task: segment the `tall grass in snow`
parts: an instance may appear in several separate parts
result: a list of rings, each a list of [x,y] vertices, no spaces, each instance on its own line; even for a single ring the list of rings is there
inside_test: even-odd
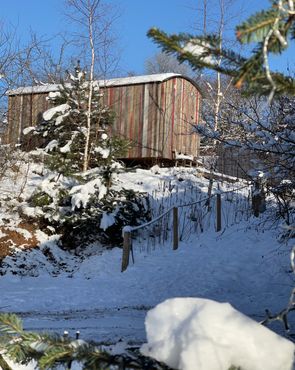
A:
[[[172,249],[173,235],[173,216],[172,207],[178,207],[178,233],[180,242],[189,240],[199,234],[208,231],[215,232],[216,224],[216,198],[214,191],[211,200],[209,207],[207,203],[207,193],[202,189],[192,183],[187,186],[178,186],[170,181],[160,181],[158,187],[149,197],[149,202],[151,210],[151,217],[154,221],[145,226],[132,232],[132,239],[133,253],[139,252],[150,252],[158,248],[167,247]],[[231,226],[244,220],[248,220],[251,215],[251,207],[250,190],[246,187],[237,191],[238,185],[224,185],[221,192],[222,204],[222,229]]]

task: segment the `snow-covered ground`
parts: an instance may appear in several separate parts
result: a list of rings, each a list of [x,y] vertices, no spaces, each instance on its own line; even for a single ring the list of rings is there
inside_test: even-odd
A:
[[[69,274],[65,272],[56,277],[49,275],[45,267],[38,277],[22,277],[8,274],[0,278],[1,303],[2,311],[19,312],[24,319],[26,327],[30,329],[53,329],[61,332],[65,329],[72,331],[76,329],[81,331],[83,337],[89,339],[112,341],[121,338],[141,343],[145,340],[144,319],[146,310],[168,298],[177,297],[202,297],[230,303],[239,310],[259,320],[263,318],[266,307],[275,312],[283,308],[287,302],[294,280],[289,268],[289,248],[276,242],[275,233],[270,231],[258,230],[254,223],[251,229],[248,223],[242,223],[227,229],[223,234],[205,233],[189,242],[181,243],[178,251],[172,251],[170,244],[148,253],[137,253],[135,262],[124,273],[120,273],[122,251],[118,248],[90,256],[80,263],[75,272]],[[31,257],[33,261],[34,251]]]
[[[151,250],[135,245],[135,263],[131,263],[125,272],[121,273],[122,250],[118,248],[103,251],[99,245],[93,245],[87,248],[83,258],[58,249],[55,245],[54,238],[50,241],[43,240],[41,248],[31,251],[17,251],[18,257],[7,257],[4,261],[6,274],[0,277],[0,312],[17,312],[24,320],[25,328],[35,330],[51,330],[61,333],[66,329],[73,336],[78,329],[83,339],[92,339],[98,342],[114,343],[121,339],[127,342],[140,344],[146,341],[144,323],[146,312],[151,308],[169,298],[180,297],[198,297],[231,303],[236,309],[258,321],[263,320],[266,308],[276,313],[286,306],[294,281],[290,268],[289,257],[291,245],[277,242],[278,230],[270,227],[271,223],[265,222],[267,214],[258,219],[251,218],[229,226],[217,233],[212,226],[201,233],[191,233],[185,241],[179,243],[179,250],[173,251],[171,241],[157,246]],[[164,179],[175,185],[179,184],[179,192],[192,182],[206,195],[207,181],[194,175],[194,169],[180,169],[154,171],[139,170],[120,175],[116,186],[152,192],[159,188],[159,184]],[[27,189],[31,192],[39,178],[35,175],[28,182]],[[28,266],[32,266],[30,276],[21,276],[15,272],[29,272]],[[273,328],[281,333],[283,332],[279,324]],[[53,258],[48,258],[48,250]]]

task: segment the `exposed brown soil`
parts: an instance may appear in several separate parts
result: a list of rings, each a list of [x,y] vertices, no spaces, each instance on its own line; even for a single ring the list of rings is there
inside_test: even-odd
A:
[[[37,227],[33,224],[22,222],[17,227],[18,229],[22,229],[29,232],[31,236],[27,238],[21,231],[11,227],[7,226],[0,226],[0,235],[4,235],[0,237],[0,260],[7,256],[7,255],[11,254],[13,248],[18,248],[27,249],[36,248],[38,245],[38,241],[36,237],[36,233]]]

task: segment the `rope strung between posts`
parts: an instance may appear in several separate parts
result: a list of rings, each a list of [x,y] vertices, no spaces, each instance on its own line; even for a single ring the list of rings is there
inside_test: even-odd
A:
[[[133,226],[127,226],[123,227],[122,232],[122,233],[135,231],[140,229],[151,225],[159,220],[165,216],[175,208],[175,207],[180,208],[191,206],[205,202],[213,198],[216,194],[214,194],[209,197],[190,203],[172,206],[167,210],[152,220],[144,224],[137,226],[131,227]],[[230,193],[244,189],[249,187],[249,185],[245,185],[245,186],[231,190],[221,192],[217,193],[221,195]]]
[[[126,226],[122,229],[123,243],[122,267],[121,270],[122,272],[126,270],[129,264],[129,256],[131,251],[131,257],[134,264],[134,254],[131,233],[138,230],[145,228],[155,223],[160,220],[167,215],[172,211],[173,213],[173,248],[174,250],[178,248],[178,208],[183,208],[207,202],[214,197],[217,196],[217,205],[219,204],[219,208],[217,207],[217,231],[221,231],[221,195],[235,192],[249,187],[249,184],[241,187],[234,189],[221,192],[219,190],[214,194],[200,200],[193,202],[179,205],[175,205],[171,207],[157,217],[146,223],[138,226]]]

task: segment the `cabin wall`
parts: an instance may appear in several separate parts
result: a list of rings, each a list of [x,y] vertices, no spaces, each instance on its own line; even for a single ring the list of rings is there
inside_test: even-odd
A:
[[[121,136],[131,141],[132,147],[129,151],[128,158],[140,158],[161,157],[162,153],[158,145],[158,141],[159,132],[157,99],[158,91],[158,83],[151,83],[147,84],[142,84],[123,86],[109,87],[105,90],[104,95],[105,104],[109,106],[115,113],[115,120],[112,129],[112,134]]]
[[[200,94],[196,88],[188,81],[183,79],[182,80],[178,79],[176,82],[175,92],[180,97],[176,99],[176,105],[175,110],[173,138],[173,149],[178,152],[189,155],[197,156],[199,153],[199,147],[200,143],[199,136],[194,131],[194,125],[199,121]]]
[[[160,92],[159,96],[160,114],[160,124],[164,129],[160,136],[162,141],[161,146],[163,149],[163,157],[171,159],[174,152],[190,155],[197,156],[199,152],[199,136],[193,132],[193,124],[197,122],[199,117],[200,94],[196,88],[188,81],[184,79],[174,78],[163,83],[159,86]]]
[[[19,134],[21,123],[20,115],[21,109],[21,105],[22,99],[20,95],[16,95],[18,96],[9,97],[8,108],[8,120],[9,124],[4,138],[5,143],[11,143],[15,144],[19,143]]]
[[[132,147],[129,151],[128,158],[161,158],[172,159],[175,151],[185,154],[197,156],[199,148],[199,139],[198,135],[192,133],[193,129],[192,124],[198,121],[200,100],[200,94],[195,87],[188,80],[176,78],[160,83],[148,83],[139,85],[135,85],[112,87],[107,88],[104,96],[105,102],[116,114],[115,120],[112,131],[113,135],[118,135],[130,140],[132,143]]]
[[[174,151],[196,156],[199,148],[199,136],[192,133],[192,124],[198,120],[199,110],[200,94],[193,84],[182,78],[174,78],[163,82],[155,82],[122,86],[108,87],[104,89],[104,103],[115,112],[115,119],[111,129],[112,135],[122,136],[132,142],[132,146],[126,158],[158,158],[173,159]],[[24,128],[35,125],[41,121],[43,112],[50,108],[50,104],[47,99],[48,93],[16,95],[9,96],[9,126],[5,142],[12,143],[19,143],[22,137],[22,132]]]
[[[33,94],[15,95],[9,96],[8,107],[8,119],[9,125],[4,140],[6,143],[10,143],[17,144],[23,141],[23,130],[28,127],[36,125],[42,121],[42,116],[43,112],[47,110],[51,106],[47,99],[48,93],[41,93],[39,94]]]

